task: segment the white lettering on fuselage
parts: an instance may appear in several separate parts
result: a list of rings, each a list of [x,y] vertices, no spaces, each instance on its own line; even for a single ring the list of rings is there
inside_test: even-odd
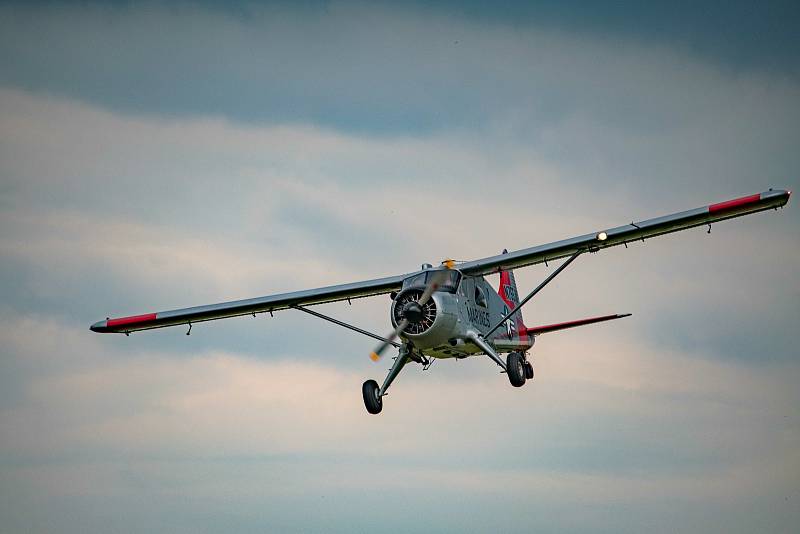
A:
[[[490,316],[488,311],[481,310],[468,306],[466,307],[469,321],[473,324],[481,325],[489,329],[490,325]]]

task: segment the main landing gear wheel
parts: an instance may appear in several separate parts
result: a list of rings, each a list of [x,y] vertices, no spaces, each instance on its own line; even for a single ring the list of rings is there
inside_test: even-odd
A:
[[[377,414],[381,412],[382,408],[382,398],[379,394],[379,386],[375,380],[368,380],[363,383],[362,390],[365,407],[370,414]]]
[[[526,362],[523,355],[517,352],[508,353],[506,364],[507,362],[507,375],[512,386],[516,387],[520,387],[524,385],[526,381],[526,373],[525,364]]]

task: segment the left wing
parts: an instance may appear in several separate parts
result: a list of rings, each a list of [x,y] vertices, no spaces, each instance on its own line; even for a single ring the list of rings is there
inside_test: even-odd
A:
[[[92,331],[102,333],[128,333],[137,331],[225,318],[280,310],[296,306],[325,303],[382,294],[401,289],[403,278],[409,275],[399,275],[390,277],[353,283],[267,296],[249,299],[160,312],[117,318],[110,318],[97,322],[90,327]]]
[[[458,269],[467,275],[483,275],[551,261],[570,256],[581,250],[592,252],[607,248],[699,226],[703,226],[724,220],[784,206],[788,202],[791,192],[782,190],[771,190],[762,193],[705,206],[698,208],[608,229],[600,228],[589,234],[517,251],[459,264]]]

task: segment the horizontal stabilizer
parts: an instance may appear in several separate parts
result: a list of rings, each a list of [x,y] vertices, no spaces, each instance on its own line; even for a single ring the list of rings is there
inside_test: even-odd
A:
[[[529,336],[535,336],[541,334],[580,326],[622,318],[632,315],[629,313],[627,314],[618,314],[596,317],[588,318],[566,322],[552,324],[527,328],[526,331]]]

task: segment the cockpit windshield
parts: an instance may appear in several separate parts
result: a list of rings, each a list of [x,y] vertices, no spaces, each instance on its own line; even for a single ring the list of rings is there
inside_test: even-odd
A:
[[[441,276],[441,271],[427,271],[405,279],[403,283],[403,289],[414,287],[418,287],[422,288],[427,286],[432,276],[436,275]],[[440,284],[438,290],[453,293],[457,290],[462,276],[460,272],[456,270],[450,270],[446,272],[446,277]]]

